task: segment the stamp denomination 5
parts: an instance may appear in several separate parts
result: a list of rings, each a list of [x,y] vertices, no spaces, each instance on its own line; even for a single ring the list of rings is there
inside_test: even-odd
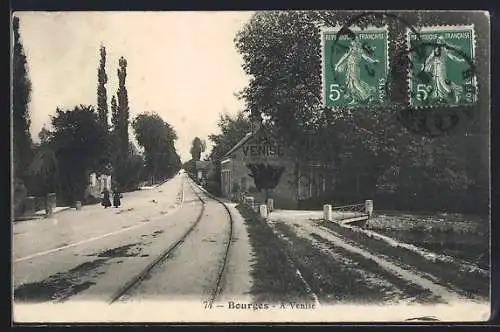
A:
[[[470,69],[474,56],[474,27],[470,26],[448,26],[422,27],[419,31],[418,37],[413,31],[407,30],[407,39],[409,50],[410,63],[409,74],[409,98],[410,106],[415,107],[449,106],[468,105],[474,104],[477,98],[476,83],[476,77]]]
[[[323,30],[321,35],[323,58],[323,99],[326,107],[339,108],[345,108],[356,107],[360,105],[376,105],[383,104],[386,100],[386,91],[385,87],[388,70],[388,32],[387,27],[378,28],[373,27],[364,29],[351,28],[348,34],[343,34],[340,28],[332,28]]]

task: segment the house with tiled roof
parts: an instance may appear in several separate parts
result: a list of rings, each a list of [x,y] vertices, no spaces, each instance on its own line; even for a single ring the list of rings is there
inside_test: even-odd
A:
[[[295,209],[299,207],[301,201],[320,196],[333,187],[333,177],[330,166],[323,163],[306,161],[299,156],[279,137],[265,125],[254,122],[251,132],[245,134],[240,141],[227,151],[220,161],[221,171],[221,192],[224,197],[231,198],[239,197],[242,193],[248,196],[253,196],[256,202],[265,203],[265,192],[258,189],[252,175],[254,167],[269,167],[276,170],[279,178],[275,187],[268,192],[268,197],[273,199],[275,208],[282,209]]]

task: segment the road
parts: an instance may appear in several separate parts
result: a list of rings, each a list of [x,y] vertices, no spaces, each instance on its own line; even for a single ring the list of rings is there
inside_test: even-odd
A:
[[[465,319],[483,319],[488,313],[489,276],[460,270],[453,265],[425,259],[414,253],[343,227],[323,223],[307,217],[312,212],[274,211],[267,221],[244,219],[233,203],[222,204],[198,187],[183,173],[158,187],[125,194],[122,207],[105,209],[99,205],[84,206],[81,210],[66,210],[46,219],[13,223],[13,264],[14,304],[55,303],[75,304],[96,301],[104,306],[88,312],[84,309],[75,310],[74,318],[85,321],[179,321],[324,321],[330,314],[319,309],[309,310],[305,315],[296,315],[279,309],[294,296],[324,308],[331,304],[357,304],[378,303],[388,319],[401,320],[409,317],[436,316],[450,320]],[[57,310],[50,315],[25,307],[17,313],[26,321],[66,321],[68,316]],[[178,311],[165,312],[148,310],[143,304],[150,300],[172,301],[198,303],[198,306],[174,304]],[[396,304],[427,305],[405,314],[390,308]],[[208,316],[219,308],[230,309],[232,300],[245,310],[232,310],[230,315]],[[343,317],[335,317],[330,321],[355,320],[360,319],[347,309]],[[108,309],[132,304],[126,314]],[[460,317],[453,314],[450,304],[462,306]],[[376,320],[384,316],[363,316],[365,321]],[[251,309],[255,305],[263,305],[266,309]]]
[[[229,263],[230,250],[241,257],[249,247],[242,241],[232,240],[246,235],[240,226],[233,227],[233,221],[223,204],[211,198],[191,182],[186,175],[180,174],[157,188],[125,194],[121,208],[104,208],[99,205],[84,206],[81,211],[70,210],[59,213],[48,219],[16,223],[13,227],[13,252],[14,298],[16,302],[55,302],[85,300],[96,300],[111,303],[160,298],[165,299],[184,299],[213,302],[222,296],[244,296],[249,287],[248,277],[240,277],[250,272],[244,264]],[[229,290],[223,293],[223,287]]]

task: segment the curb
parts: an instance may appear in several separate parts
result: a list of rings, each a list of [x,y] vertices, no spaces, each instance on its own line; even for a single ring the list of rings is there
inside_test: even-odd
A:
[[[156,188],[157,188],[171,180],[171,179],[174,177],[170,178],[157,184],[152,186],[153,188],[151,189]]]
[[[60,207],[57,211],[53,211],[52,214],[53,215],[57,214],[63,211],[65,211],[73,208],[71,207],[65,206],[67,207]],[[35,213],[34,217],[45,217],[46,215],[46,214],[45,210],[41,210],[36,212]]]
[[[31,215],[20,216],[13,219],[13,222],[20,222],[34,220],[43,219],[47,218],[45,210],[40,210]],[[53,212],[52,215],[54,215],[66,210],[73,209],[70,207],[60,207],[60,209],[58,210]]]
[[[45,218],[45,216],[41,215],[34,215],[30,216],[21,216],[14,218],[13,222],[15,223],[20,222],[28,221],[32,220],[36,220]]]

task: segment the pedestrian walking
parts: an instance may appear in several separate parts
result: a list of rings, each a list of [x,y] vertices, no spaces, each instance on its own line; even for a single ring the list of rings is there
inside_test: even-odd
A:
[[[104,207],[105,208],[110,207],[112,205],[110,199],[110,194],[107,188],[104,188],[103,193],[102,191],[103,197],[102,204]]]
[[[113,204],[115,208],[118,208],[121,204],[121,200],[119,199],[123,198],[123,196],[119,191],[117,187],[115,187],[113,194]]]

